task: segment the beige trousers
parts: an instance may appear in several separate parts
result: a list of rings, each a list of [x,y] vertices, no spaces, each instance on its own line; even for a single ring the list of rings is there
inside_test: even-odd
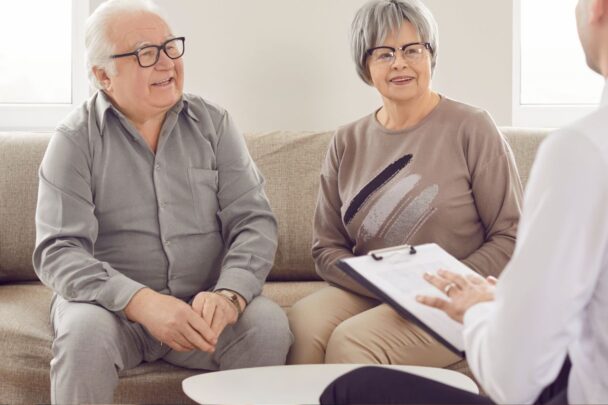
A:
[[[295,337],[295,341],[291,347],[287,360],[287,364],[346,363],[419,365],[424,366],[445,367],[461,360],[461,358],[449,350],[416,325],[406,320],[389,306],[374,299],[365,297],[334,287],[327,287],[300,300],[290,309],[288,316],[291,330]]]

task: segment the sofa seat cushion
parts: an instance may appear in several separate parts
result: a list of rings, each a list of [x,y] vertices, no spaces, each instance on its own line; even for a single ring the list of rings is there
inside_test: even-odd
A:
[[[0,336],[0,355],[3,360],[0,366],[0,403],[50,403],[50,391],[49,366],[52,356],[51,348],[52,340],[52,332],[49,317],[50,302],[52,297],[52,291],[38,282],[25,283],[0,286]],[[119,373],[121,377],[115,396],[115,403],[192,403],[182,392],[181,383],[184,378],[203,372],[199,370],[190,370],[173,366],[163,361],[158,361],[151,363],[145,363],[134,369]],[[287,310],[299,299],[326,286],[326,282],[270,282],[265,285],[263,293]],[[465,362],[463,361],[449,367],[470,375]]]
[[[49,317],[50,302],[52,295],[51,290],[39,283],[30,283],[4,286],[0,286],[0,317],[3,321],[0,325],[0,355],[3,359],[0,369],[0,403],[50,403],[50,386],[49,367],[52,356],[51,346],[52,342],[52,333]],[[182,380],[202,371],[179,368],[162,361],[146,363],[134,369],[122,372],[120,382],[115,394],[115,402],[122,403],[193,403],[183,393],[181,387]]]
[[[0,365],[0,403],[50,403],[50,388],[49,369],[52,356],[52,333],[49,316],[52,291],[37,281],[18,284],[0,285],[0,356],[3,360]],[[182,379],[202,372],[198,370],[189,370],[173,366],[163,361],[145,363],[134,369],[123,372],[115,396],[115,402],[124,403],[189,403],[188,398],[182,393],[181,384]],[[264,294],[287,309],[300,298],[326,285],[324,282],[269,282],[264,289]]]
[[[300,299],[328,285],[325,281],[310,281],[306,282],[298,281],[296,282],[268,282],[264,285],[262,295],[270,298],[277,303],[284,309],[287,310]]]

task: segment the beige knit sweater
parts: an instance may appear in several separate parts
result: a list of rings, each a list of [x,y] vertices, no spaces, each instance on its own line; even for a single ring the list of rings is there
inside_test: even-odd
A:
[[[370,250],[407,243],[416,244],[434,242],[482,275],[499,275],[512,255],[521,207],[522,188],[510,148],[490,117],[485,111],[442,97],[435,109],[418,124],[405,130],[393,131],[385,129],[372,114],[337,130],[329,149],[321,173],[320,188],[314,221],[312,254],[319,274],[329,282],[366,295],[371,295],[335,266],[337,259],[366,253]]]

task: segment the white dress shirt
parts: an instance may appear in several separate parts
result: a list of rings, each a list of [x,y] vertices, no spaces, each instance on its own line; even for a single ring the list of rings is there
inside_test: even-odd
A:
[[[500,403],[532,403],[546,386],[555,380],[568,354],[572,363],[568,386],[568,403],[608,403],[608,84],[604,91],[600,108],[589,116],[551,135],[540,147],[524,197],[524,208],[518,232],[518,239],[513,257],[498,281],[495,302],[478,304],[466,312],[464,320],[466,354],[473,372],[492,399]]]

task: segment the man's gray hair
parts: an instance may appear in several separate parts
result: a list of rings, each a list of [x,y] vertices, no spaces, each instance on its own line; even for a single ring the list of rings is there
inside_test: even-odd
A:
[[[414,27],[420,36],[422,42],[429,42],[432,48],[431,63],[432,71],[434,71],[437,59],[438,41],[438,30],[436,21],[429,9],[420,0],[372,0],[365,4],[356,14],[351,27],[351,53],[356,65],[357,72],[361,79],[368,84],[372,84],[367,62],[366,53],[368,49],[381,45],[388,35],[400,29],[404,20],[409,21]]]
[[[151,0],[108,0],[100,5],[88,18],[86,22],[85,44],[86,54],[86,67],[89,77],[90,83],[95,87],[99,89],[103,88],[101,84],[97,80],[93,72],[93,67],[103,68],[109,76],[116,74],[115,60],[108,58],[116,52],[115,45],[110,38],[109,31],[111,20],[122,14],[126,14],[144,12],[157,15],[166,21],[161,9]]]

